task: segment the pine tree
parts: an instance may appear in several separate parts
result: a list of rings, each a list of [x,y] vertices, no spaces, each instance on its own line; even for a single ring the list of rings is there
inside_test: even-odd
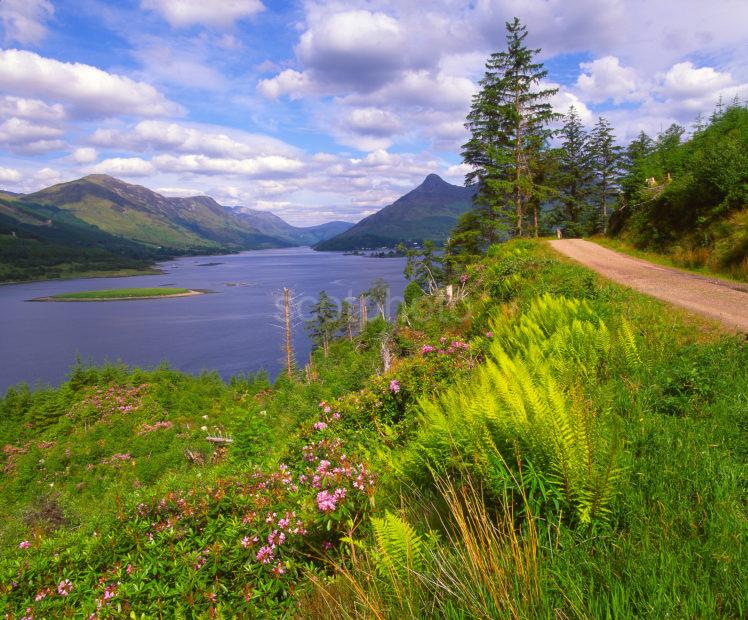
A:
[[[325,291],[320,291],[318,302],[312,307],[312,316],[310,320],[306,322],[306,328],[316,346],[321,346],[326,357],[329,350],[329,343],[337,330],[339,317],[337,306]]]
[[[608,205],[619,185],[621,169],[621,148],[615,144],[615,137],[611,124],[604,118],[600,116],[591,133],[590,139],[591,161],[594,177],[594,193],[599,209],[599,226],[595,228],[607,233],[608,217]]]
[[[561,130],[562,142],[559,154],[557,185],[559,191],[560,209],[557,209],[556,221],[563,224],[569,235],[579,235],[585,232],[585,217],[589,209],[589,199],[593,182],[593,170],[589,139],[578,114],[574,106],[570,106],[569,111],[564,118],[564,124]]]
[[[357,317],[353,306],[349,301],[344,299],[341,303],[340,312],[338,320],[338,331],[344,335],[351,341],[353,338],[353,330],[357,321]]]
[[[526,27],[516,18],[506,24],[507,50],[491,54],[486,64],[486,72],[480,83],[480,90],[473,98],[472,107],[465,124],[472,137],[463,147],[462,157],[474,170],[466,175],[466,185],[479,184],[480,188],[476,198],[476,203],[487,244],[495,242],[507,218],[513,223],[512,229],[520,237],[525,231],[524,220],[528,206],[539,191],[533,176],[533,162],[552,134],[548,125],[556,116],[547,100],[559,89],[537,89],[538,85],[547,74],[541,63],[532,62],[540,50],[525,47]]]

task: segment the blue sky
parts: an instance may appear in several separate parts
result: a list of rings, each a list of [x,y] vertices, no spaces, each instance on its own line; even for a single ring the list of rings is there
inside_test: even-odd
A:
[[[472,2],[396,0],[270,2],[265,0],[0,0],[0,188],[25,192],[92,173],[107,173],[170,195],[210,194],[222,203],[271,210],[295,224],[313,224],[333,219],[358,220],[414,187],[431,171],[460,183],[465,173],[458,150],[465,137],[463,122],[487,56],[504,46],[504,22],[516,15],[529,26],[529,44],[541,48],[550,83],[561,88],[552,103],[562,113],[573,103],[589,126],[600,113],[610,118],[622,143],[643,129],[653,135],[673,122],[689,125],[698,112],[710,113],[718,96],[748,98],[748,2],[741,0],[478,0]]]

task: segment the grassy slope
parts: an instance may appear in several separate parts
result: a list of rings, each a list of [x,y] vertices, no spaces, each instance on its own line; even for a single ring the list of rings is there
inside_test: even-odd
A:
[[[290,603],[301,617],[323,617],[331,604],[344,617],[367,617],[367,607],[381,601],[383,618],[435,615],[460,617],[468,599],[430,593],[403,576],[394,590],[383,579],[349,563],[353,582],[327,574],[320,556],[347,562],[343,538],[353,525],[366,550],[374,546],[368,519],[388,509],[407,516],[418,532],[434,526],[435,489],[409,487],[405,456],[428,421],[419,414],[418,396],[435,394],[474,374],[471,368],[487,352],[487,318],[499,310],[509,320],[541,293],[583,298],[613,330],[625,316],[634,328],[643,364],[634,371],[625,366],[575,387],[576,395],[607,422],[603,427],[620,440],[620,474],[608,517],[584,528],[542,503],[535,514],[538,540],[528,541],[526,527],[516,533],[533,551],[536,587],[526,596],[511,597],[520,617],[741,617],[747,612],[744,501],[748,396],[748,353],[745,345],[659,302],[598,279],[586,269],[558,259],[540,245],[512,243],[470,270],[469,305],[450,310],[427,297],[408,310],[394,338],[395,363],[389,372],[377,377],[379,348],[376,324],[356,345],[337,342],[328,360],[315,356],[316,381],[268,385],[261,379],[222,383],[214,374],[193,378],[165,369],[149,372],[110,368],[76,371],[62,388],[34,393],[13,390],[0,403],[0,443],[5,444],[0,496],[5,518],[0,533],[4,559],[0,564],[0,613],[34,607],[39,615],[62,617],[91,612],[107,583],[115,590],[115,604],[150,616],[182,605],[183,613],[280,616]],[[256,465],[271,473],[281,458],[295,475],[308,466],[303,445],[343,440],[348,460],[366,462],[379,479],[371,502],[360,503],[352,486],[337,512],[319,513],[315,491],[300,482],[298,492],[268,480],[266,488],[242,491]],[[243,548],[242,537],[271,532],[248,511],[283,513],[293,506],[309,530],[304,544],[289,541],[284,548],[285,574],[277,575],[256,559],[257,547]],[[420,355],[423,343],[442,347],[441,338],[471,341],[468,352]],[[36,603],[32,595],[46,587],[54,588],[67,577],[75,588],[68,598],[53,594]],[[206,433],[234,435],[235,443],[226,451],[204,442]],[[436,544],[445,566],[458,557],[459,539],[453,545]],[[499,579],[524,594],[523,578],[510,572]],[[336,423],[319,411],[323,398],[343,417]],[[382,580],[381,589],[362,598],[350,585],[358,579],[364,592]],[[323,548],[329,541],[343,553],[329,555]],[[306,571],[316,574],[320,587],[310,587]],[[34,550],[16,549],[22,539],[28,539]],[[322,416],[331,428],[312,427]]]

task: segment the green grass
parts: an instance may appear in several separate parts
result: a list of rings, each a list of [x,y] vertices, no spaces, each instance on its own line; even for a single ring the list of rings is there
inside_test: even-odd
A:
[[[137,299],[142,299],[164,297],[179,295],[185,295],[193,293],[192,289],[180,288],[155,287],[151,288],[130,288],[87,291],[61,294],[52,296],[46,299],[65,301],[83,300],[87,301],[104,300]]]

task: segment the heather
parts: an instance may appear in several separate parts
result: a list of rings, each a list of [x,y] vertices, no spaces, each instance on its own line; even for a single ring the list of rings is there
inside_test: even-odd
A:
[[[745,615],[745,417],[748,410],[748,355],[744,344],[657,302],[603,281],[585,269],[560,260],[541,243],[521,240],[490,248],[486,255],[452,276],[455,295],[448,297],[442,287],[414,287],[391,325],[379,319],[321,342],[308,367],[272,382],[262,374],[225,381],[210,373],[193,378],[168,368],[76,367],[63,387],[46,390],[12,389],[0,402],[3,525],[0,530],[0,611],[11,618],[102,617],[494,618],[499,617],[740,617]]]

